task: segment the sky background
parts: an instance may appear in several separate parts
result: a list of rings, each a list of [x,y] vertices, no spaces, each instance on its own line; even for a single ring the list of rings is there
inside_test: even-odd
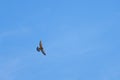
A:
[[[0,80],[120,80],[120,0],[0,0]],[[43,46],[47,55],[45,56],[35,50],[38,45],[40,40],[42,40]]]

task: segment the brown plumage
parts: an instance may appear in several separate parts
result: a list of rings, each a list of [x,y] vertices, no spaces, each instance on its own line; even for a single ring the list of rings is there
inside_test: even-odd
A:
[[[42,42],[40,40],[39,47],[36,48],[39,53],[41,51],[43,55],[47,55],[46,54],[44,51],[42,44]]]

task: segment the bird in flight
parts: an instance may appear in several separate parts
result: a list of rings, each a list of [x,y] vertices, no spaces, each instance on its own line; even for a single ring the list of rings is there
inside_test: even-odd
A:
[[[40,46],[35,49],[39,52],[41,51],[43,55],[47,55],[46,54],[44,51],[42,44],[42,42],[40,41],[39,45]]]

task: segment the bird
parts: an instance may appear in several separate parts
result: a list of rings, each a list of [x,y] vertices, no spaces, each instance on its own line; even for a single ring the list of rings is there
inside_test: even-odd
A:
[[[43,55],[47,55],[46,54],[42,45],[42,41],[40,41],[39,46],[38,48],[38,45],[36,49],[39,53],[41,51]]]

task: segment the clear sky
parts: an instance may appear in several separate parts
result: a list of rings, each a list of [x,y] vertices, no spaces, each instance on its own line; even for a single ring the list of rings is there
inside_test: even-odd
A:
[[[0,80],[120,80],[120,0],[0,0]],[[45,56],[35,50],[38,45],[40,40],[42,40],[43,46],[47,55]]]

